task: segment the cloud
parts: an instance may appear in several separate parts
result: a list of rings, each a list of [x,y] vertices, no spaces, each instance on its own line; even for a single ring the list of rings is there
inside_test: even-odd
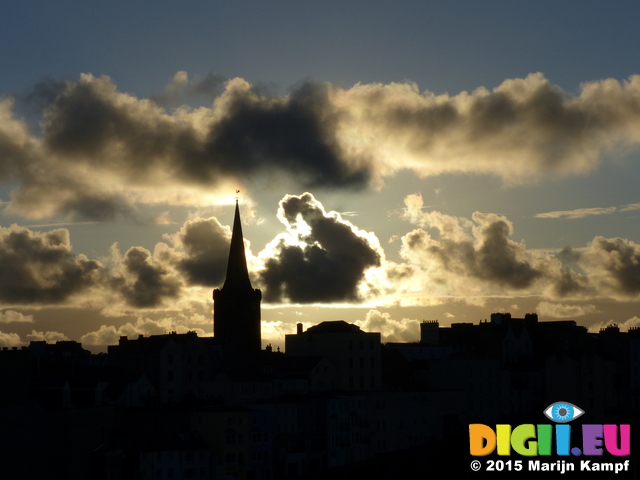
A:
[[[55,304],[67,301],[75,294],[82,292],[99,283],[103,269],[101,263],[88,259],[83,255],[76,255],[72,252],[68,229],[57,229],[44,233],[33,232],[25,228],[13,225],[8,228],[0,228],[0,301],[8,304]]]
[[[177,299],[180,295],[183,284],[180,277],[171,268],[171,261],[172,254],[166,244],[158,243],[153,255],[147,250],[141,247],[131,247],[119,261],[110,278],[109,286],[123,297],[129,305],[138,308],[149,308],[161,306],[166,299]]]
[[[436,211],[424,212],[421,194],[406,196],[403,217],[415,224],[424,227],[411,231],[402,238],[401,255],[409,264],[419,268],[419,276],[427,288],[434,290],[434,286],[439,287],[439,293],[445,295],[460,295],[463,291],[465,296],[499,294],[542,295],[549,299],[568,298],[588,298],[599,293],[590,276],[591,271],[580,259],[582,254],[574,249],[568,248],[560,252],[528,249],[525,243],[512,241],[513,224],[505,217],[494,214],[473,213],[472,220],[446,215]],[[577,263],[586,273],[579,273],[572,269],[563,267],[562,260],[571,260]],[[424,228],[436,230],[439,238],[435,238]]]
[[[595,305],[588,304],[582,305],[571,305],[559,303],[554,303],[546,301],[541,301],[536,308],[537,313],[542,316],[558,318],[564,318],[577,317],[600,312]]]
[[[284,96],[268,94],[239,78],[226,80],[216,75],[190,79],[185,72],[178,72],[163,95],[144,100],[119,91],[111,79],[84,74],[77,81],[45,82],[35,89],[31,104],[42,107],[41,136],[33,135],[25,121],[14,118],[14,99],[0,99],[0,182],[15,184],[7,211],[32,218],[69,215],[75,220],[110,220],[119,216],[136,217],[135,203],[142,201],[184,202],[185,197],[236,183],[293,182],[306,187],[343,188],[379,187],[386,178],[403,169],[423,176],[462,172],[494,174],[509,183],[529,181],[549,175],[574,175],[594,170],[604,154],[620,147],[635,147],[640,140],[640,75],[621,82],[611,79],[583,84],[577,97],[567,94],[539,73],[520,79],[508,79],[491,91],[483,87],[456,95],[421,93],[413,83],[358,84],[348,89],[309,80],[297,84]],[[216,96],[213,106],[194,108],[185,106],[169,111],[160,107],[200,93]],[[590,209],[573,215],[595,214]],[[176,196],[176,187],[185,193]]]
[[[380,266],[383,254],[376,236],[360,230],[345,220],[336,212],[326,212],[321,204],[309,192],[299,196],[287,195],[280,202],[278,217],[287,228],[288,233],[277,236],[260,255],[264,262],[264,268],[259,274],[261,282],[266,288],[264,299],[269,302],[287,301],[298,303],[356,301],[361,298],[359,287],[368,269]]]
[[[403,258],[428,270],[440,282],[447,283],[449,274],[474,279],[478,282],[503,288],[509,291],[525,290],[531,287],[544,276],[546,269],[558,267],[559,263],[544,254],[527,249],[524,243],[515,242],[509,238],[513,232],[513,225],[507,218],[493,214],[474,213],[471,221],[450,216],[437,212],[421,212],[422,197],[412,195],[405,200],[407,207],[405,217],[416,224],[437,229],[440,235],[440,240],[436,240],[422,228],[414,230],[402,238],[401,254]]]
[[[582,300],[605,297],[628,301],[640,298],[640,245],[626,239],[595,237],[586,247],[576,248],[568,247],[559,252],[527,249],[525,243],[512,241],[513,225],[507,218],[493,214],[474,213],[471,220],[449,216],[438,212],[423,212],[422,196],[410,194],[405,200],[406,208],[403,217],[417,225],[437,230],[440,239],[433,238],[424,228],[416,229],[402,237],[401,256],[410,264],[418,267],[423,274],[423,281],[445,286],[448,291],[484,294],[501,293],[537,294],[549,299],[567,299]],[[563,315],[571,310],[575,316],[582,313],[575,307],[546,304],[550,315]],[[579,271],[563,266],[563,262],[576,265]],[[591,313],[587,308],[582,314]]]
[[[620,211],[624,212],[626,211],[630,211],[639,210],[640,208],[640,203],[635,203],[633,204],[629,204],[622,207],[621,207]]]
[[[174,319],[166,318],[158,320],[153,320],[149,318],[138,318],[135,323],[127,322],[126,324],[119,327],[103,325],[97,330],[86,334],[81,337],[80,342],[87,345],[117,345],[121,336],[126,336],[130,338],[136,338],[140,335],[148,336],[155,335],[162,335],[174,330],[178,333],[186,333],[189,331],[195,331],[201,336],[205,334],[204,330],[197,328],[196,329],[190,328]]]
[[[602,215],[606,215],[618,212],[626,212],[640,209],[640,203],[630,204],[618,207],[614,206],[610,207],[603,207],[585,208],[566,211],[555,211],[536,214],[534,218],[563,218],[572,219],[583,218],[589,216]]]
[[[48,343],[54,343],[58,341],[65,341],[70,339],[62,333],[53,331],[41,332],[35,331],[37,330],[32,330],[32,332],[26,335],[27,341],[44,341]]]
[[[8,333],[0,332],[0,347],[14,347],[21,346],[23,343],[19,335],[15,333]]]
[[[598,163],[602,153],[621,145],[636,145],[640,139],[638,128],[640,121],[640,76],[633,76],[623,83],[611,79],[582,84],[579,96],[571,96],[552,84],[539,72],[522,79],[508,79],[491,91],[481,87],[471,93],[463,92],[455,96],[420,93],[415,84],[357,85],[350,89],[336,92],[336,103],[349,112],[347,131],[351,127],[353,136],[368,136],[358,154],[370,154],[384,174],[397,169],[409,168],[422,175],[433,175],[448,172],[474,172],[495,174],[511,182],[519,182],[551,174],[570,175],[592,171]]]
[[[104,259],[107,264],[73,253],[68,229],[59,228],[42,234],[13,224],[10,228],[0,227],[0,301],[6,305],[71,305],[89,301],[95,306],[117,306],[123,304],[137,308],[157,308],[171,300],[179,300],[183,295],[185,285],[207,286],[224,279],[229,240],[229,228],[221,226],[214,217],[207,219],[194,219],[186,222],[176,234],[166,236],[180,248],[175,249],[162,242],[156,244],[153,254],[143,247],[132,247],[122,255],[116,245],[112,246],[110,258]],[[0,323],[15,322],[32,322],[33,318],[11,310],[0,311]]]
[[[33,315],[25,315],[19,312],[11,310],[6,310],[1,312],[0,313],[0,323],[33,323]]]
[[[366,315],[364,321],[358,319],[355,323],[361,327],[364,331],[371,332],[381,332],[382,342],[415,342],[420,340],[420,328],[418,320],[403,318],[401,321],[392,319],[389,313],[383,313],[377,310],[369,310]]]
[[[157,95],[153,95],[149,98],[159,105],[164,106],[177,105],[193,96],[205,96],[212,99],[223,93],[225,84],[229,79],[223,76],[211,73],[203,78],[196,75],[190,80],[187,71],[177,71],[169,84],[165,88],[163,94]]]
[[[591,325],[588,330],[593,333],[598,333],[602,329],[606,328],[611,325],[616,326],[623,332],[627,332],[631,329],[640,327],[640,318],[635,316],[622,323],[617,323],[612,320],[604,321]]]
[[[16,100],[18,105],[21,109],[26,110],[33,114],[39,114],[53,103],[57,97],[64,92],[66,85],[64,81],[57,80],[51,76],[46,76],[39,81],[29,89],[21,94],[16,96]]]
[[[296,327],[294,323],[279,321],[265,321],[263,320],[261,324],[261,336],[263,345],[271,344],[275,351],[277,345],[284,347],[284,343],[285,335],[296,333]],[[313,323],[303,323],[303,330],[313,326]]]
[[[166,237],[175,245],[181,247],[186,251],[186,257],[178,260],[177,267],[186,277],[189,284],[204,286],[219,286],[225,279],[231,235],[231,229],[227,226],[222,226],[214,216],[207,219],[197,218],[188,220],[176,234]]]
[[[597,236],[580,253],[579,264],[588,274],[591,281],[596,287],[598,291],[616,298],[640,298],[640,246],[632,241],[620,238],[609,239]]]
[[[567,211],[556,211],[536,214],[534,218],[563,218],[574,219],[597,215],[605,215],[613,213],[617,211],[617,207],[609,207],[607,208],[599,207],[593,208],[585,208]]]
[[[78,82],[70,83],[64,94],[59,96],[44,116],[44,142],[48,150],[69,162],[103,169],[133,184],[151,185],[155,182],[177,181],[210,186],[226,176],[252,176],[264,174],[275,168],[301,177],[308,185],[333,184],[346,186],[366,182],[366,170],[349,168],[334,137],[336,119],[327,98],[327,88],[318,84],[305,84],[285,98],[263,97],[244,80],[234,79],[227,82],[225,92],[216,99],[214,110],[203,108],[195,110],[181,109],[170,115],[150,101],[136,98],[119,92],[108,77],[97,78],[84,74]]]
[[[468,230],[473,227],[473,223],[464,218],[454,217],[435,211],[427,212],[423,211],[424,205],[423,199],[421,194],[412,194],[405,197],[405,208],[402,215],[403,218],[413,224],[425,228],[434,228],[438,229],[443,237],[457,242],[471,240]]]

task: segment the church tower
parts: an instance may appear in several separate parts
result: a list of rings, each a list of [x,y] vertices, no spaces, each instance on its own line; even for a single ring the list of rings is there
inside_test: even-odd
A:
[[[260,289],[253,289],[250,282],[246,260],[238,201],[236,199],[236,205],[226,278],[222,288],[213,290],[214,312],[214,337],[223,343],[247,351],[261,351],[261,319],[260,304],[262,295]]]

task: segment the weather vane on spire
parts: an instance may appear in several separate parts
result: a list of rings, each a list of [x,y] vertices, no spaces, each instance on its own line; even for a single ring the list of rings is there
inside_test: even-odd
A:
[[[238,202],[239,198],[239,196],[240,190],[238,189],[236,189],[236,202]]]

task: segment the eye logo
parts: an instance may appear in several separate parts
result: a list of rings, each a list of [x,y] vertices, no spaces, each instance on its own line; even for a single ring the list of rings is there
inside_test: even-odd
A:
[[[551,420],[557,423],[567,423],[579,417],[585,413],[582,409],[568,402],[555,402],[546,408],[543,413]]]

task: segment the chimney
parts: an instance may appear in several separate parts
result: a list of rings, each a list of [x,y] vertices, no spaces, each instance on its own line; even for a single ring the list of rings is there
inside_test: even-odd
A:
[[[303,333],[303,324],[301,323],[297,323],[297,334],[299,335]]]
[[[420,325],[420,343],[428,345],[439,345],[439,323],[437,319],[432,321],[423,321]]]

